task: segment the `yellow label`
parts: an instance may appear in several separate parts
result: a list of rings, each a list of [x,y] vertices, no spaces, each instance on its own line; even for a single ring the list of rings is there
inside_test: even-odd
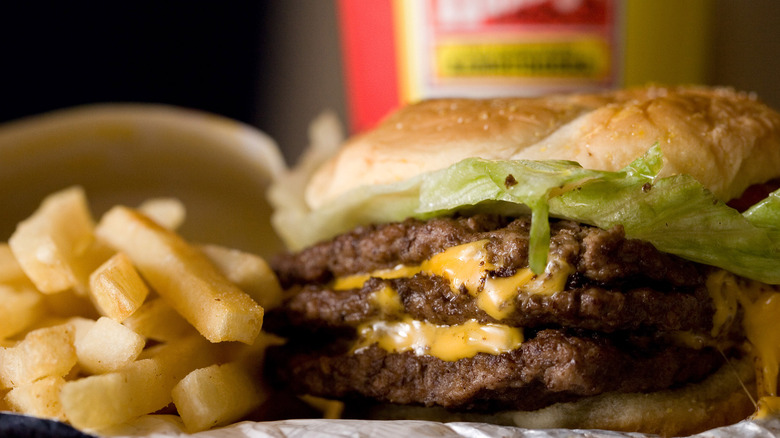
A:
[[[407,318],[397,322],[377,321],[360,328],[361,342],[356,346],[355,351],[375,343],[381,348],[390,352],[401,352],[412,351],[418,355],[430,355],[446,361],[455,361],[459,359],[472,357],[479,353],[499,354],[517,349],[524,341],[521,329],[498,324],[482,324],[472,319],[463,324],[451,326],[437,325]]]
[[[550,77],[600,79],[606,77],[609,73],[611,55],[609,46],[604,39],[584,38],[579,40],[567,41],[556,41],[504,44],[490,43],[478,44],[444,43],[435,49],[435,63],[438,76],[444,78],[457,78],[491,76],[546,78]]]

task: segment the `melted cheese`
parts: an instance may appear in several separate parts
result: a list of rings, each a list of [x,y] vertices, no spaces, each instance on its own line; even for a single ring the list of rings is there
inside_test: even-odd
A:
[[[743,308],[743,327],[748,341],[752,347],[752,353],[755,358],[758,394],[763,397],[768,396],[773,397],[778,395],[778,373],[780,369],[780,306],[780,295],[777,287],[750,280],[740,279],[724,271],[717,271],[708,278],[707,285],[715,310],[712,335],[719,334],[736,315],[738,305]]]
[[[420,271],[420,267],[410,267],[402,265],[399,265],[394,268],[375,271],[369,274],[359,274],[341,277],[336,278],[331,286],[335,290],[342,290],[357,289],[361,288],[368,279],[372,277],[377,278],[387,279],[411,277]]]
[[[765,396],[760,398],[757,403],[757,408],[755,413],[753,416],[754,419],[765,419],[774,416],[780,412],[780,397],[772,396]]]
[[[487,239],[451,247],[416,266],[408,266],[400,265],[392,269],[374,271],[368,274],[362,274],[337,278],[332,285],[334,289],[339,290],[360,288],[371,277],[387,279],[409,277],[419,273],[439,276],[449,281],[451,290],[457,294],[464,290],[476,298],[478,307],[492,317],[499,320],[507,317],[515,310],[514,303],[517,296],[522,293],[551,295],[564,289],[569,274],[573,272],[573,268],[563,261],[551,257],[543,274],[537,276],[528,268],[518,270],[514,275],[507,277],[494,277],[490,274],[500,268],[489,261],[486,247]]]
[[[509,277],[493,278],[487,278],[482,291],[477,297],[477,306],[482,310],[492,317],[499,320],[508,317],[514,310],[514,300],[521,288],[530,282],[535,276],[530,269],[523,269],[514,275]]]
[[[474,320],[470,320],[463,324],[451,326],[437,325],[412,319],[407,317],[400,321],[377,321],[359,327],[360,341],[355,347],[356,352],[375,343],[381,348],[390,352],[401,352],[412,351],[418,355],[431,355],[445,361],[455,361],[459,359],[472,357],[479,353],[499,354],[517,349],[524,341],[521,329],[499,324],[482,324]]]
[[[384,287],[373,293],[372,297],[371,297],[375,305],[381,309],[384,314],[401,314],[404,310],[404,306],[397,291],[386,285]]]
[[[744,308],[744,326],[747,338],[756,351],[756,365],[759,369],[757,375],[757,384],[759,395],[777,396],[777,382],[780,360],[780,328],[778,322],[780,315],[780,294],[773,292],[764,292],[754,301],[748,302],[744,298],[740,300]]]

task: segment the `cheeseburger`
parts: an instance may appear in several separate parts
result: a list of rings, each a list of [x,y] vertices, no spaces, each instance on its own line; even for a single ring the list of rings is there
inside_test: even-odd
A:
[[[349,417],[487,422],[533,428],[593,428],[679,435],[737,422],[776,395],[780,336],[780,289],[780,194],[772,192],[780,175],[780,115],[747,94],[724,88],[654,87],[593,94],[564,94],[533,98],[427,100],[398,110],[373,131],[353,137],[309,178],[304,201],[278,208],[275,225],[291,249],[272,263],[287,293],[284,304],[267,315],[266,327],[290,339],[287,344],[271,354],[268,370],[298,393],[344,400]]]

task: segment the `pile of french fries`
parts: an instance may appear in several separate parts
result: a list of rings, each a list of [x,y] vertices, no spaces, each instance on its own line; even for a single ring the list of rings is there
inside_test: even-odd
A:
[[[185,218],[184,205],[173,199],[154,199],[135,208],[116,206],[94,222],[83,188],[72,187],[50,195],[30,217],[20,223],[7,243],[0,243],[0,409],[68,422],[81,430],[101,431],[156,412],[177,412],[189,433],[235,422],[257,408],[267,396],[258,372],[266,347],[281,340],[261,331],[264,309],[277,305],[282,296],[278,281],[264,260],[255,255],[218,246],[190,244],[174,231]]]

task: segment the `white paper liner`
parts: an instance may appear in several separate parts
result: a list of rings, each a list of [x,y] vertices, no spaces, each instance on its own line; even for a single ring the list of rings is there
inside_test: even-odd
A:
[[[596,430],[577,430],[563,429],[533,430],[479,423],[443,423],[424,421],[375,421],[353,420],[291,420],[267,422],[240,422],[227,427],[191,434],[184,433],[181,421],[176,416],[146,416],[133,423],[101,433],[100,435],[118,438],[142,437],[149,438],[179,437],[214,438],[286,438],[309,437],[324,438],[361,437],[384,438],[408,437],[435,438],[452,437],[475,438],[501,437],[506,438],[542,438],[587,437],[591,438],[648,437],[644,434],[615,432]],[[702,438],[733,437],[737,436],[747,438],[769,438],[780,437],[780,417],[760,421],[746,420],[736,424],[703,432],[691,437]]]

